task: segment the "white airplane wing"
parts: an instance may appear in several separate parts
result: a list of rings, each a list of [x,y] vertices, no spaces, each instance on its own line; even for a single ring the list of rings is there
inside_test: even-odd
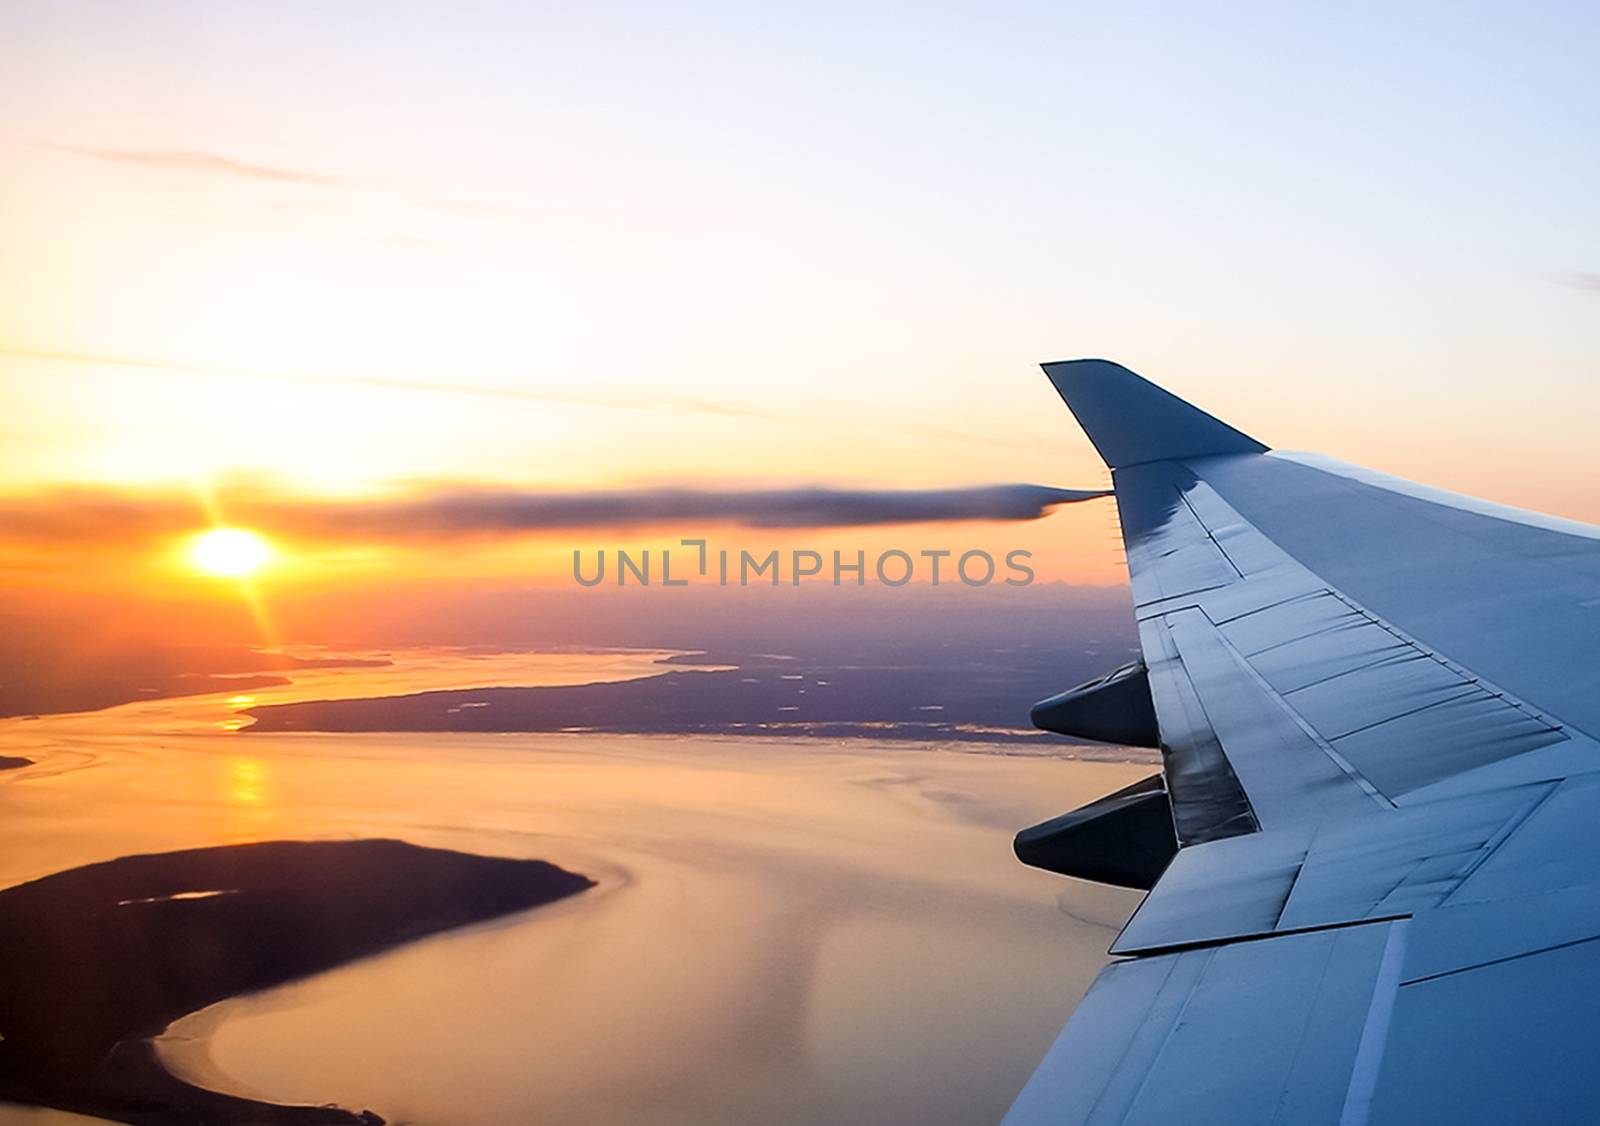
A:
[[[1044,868],[1151,890],[1110,950],[1117,959],[1102,973],[1005,1118],[1006,1125],[1600,1122],[1600,820],[1600,529],[1463,498],[1318,457],[1275,452],[1109,361],[1048,363],[1044,369],[1113,472],[1144,661],[1037,706],[1035,722],[1061,732],[1161,747],[1161,777],[1018,835],[1018,855]]]

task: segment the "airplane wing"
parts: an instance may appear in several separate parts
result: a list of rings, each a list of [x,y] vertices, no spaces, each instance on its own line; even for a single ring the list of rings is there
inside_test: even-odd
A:
[[[1018,835],[1018,856],[1043,868],[1150,889],[1110,951],[1117,959],[1104,970],[1005,1118],[1006,1125],[1600,1122],[1600,1070],[1592,1066],[1600,1002],[1600,529],[1471,500],[1319,457],[1276,452],[1111,362],[1048,363],[1044,369],[1113,472],[1144,661],[1036,706],[1035,721],[1050,730],[1161,747],[1162,776]]]

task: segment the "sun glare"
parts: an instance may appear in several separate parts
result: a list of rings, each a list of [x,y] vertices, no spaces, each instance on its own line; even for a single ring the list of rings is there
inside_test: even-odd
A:
[[[189,563],[199,572],[216,577],[243,578],[253,575],[272,559],[273,551],[267,540],[257,533],[241,528],[219,527],[197,534],[190,543],[188,554]]]

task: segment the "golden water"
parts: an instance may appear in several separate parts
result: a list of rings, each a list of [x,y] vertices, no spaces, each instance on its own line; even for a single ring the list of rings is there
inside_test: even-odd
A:
[[[0,754],[27,754],[39,765],[0,774],[0,886],[127,853],[268,839],[388,836],[480,853],[547,859],[600,880],[598,888],[552,906],[435,938],[254,996],[232,999],[175,1023],[159,1046],[170,1068],[195,1082],[272,1100],[371,1107],[393,1123],[978,1123],[997,1120],[1098,968],[1135,896],[1023,869],[1010,854],[1011,832],[1149,774],[1149,765],[1075,761],[1000,744],[946,746],[845,740],[573,735],[240,734],[227,696],[147,702],[83,715],[0,722]],[[250,692],[260,702],[499,684],[581,683],[657,672],[652,653],[489,655],[400,653],[393,668],[296,672],[294,686]],[[53,1126],[68,1119],[30,1114],[18,1121]]]

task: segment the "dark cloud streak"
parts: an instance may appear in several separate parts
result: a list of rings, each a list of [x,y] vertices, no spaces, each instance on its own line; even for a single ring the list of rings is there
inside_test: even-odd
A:
[[[675,488],[545,491],[446,486],[408,496],[364,501],[333,501],[251,491],[218,497],[229,520],[276,534],[322,542],[409,542],[501,538],[545,532],[665,527],[693,534],[700,525],[728,524],[761,529],[807,529],[973,521],[1023,521],[1041,518],[1059,505],[1108,495],[1101,490],[1070,490],[1030,484],[1002,484],[934,489],[846,489],[821,486],[730,490]],[[40,544],[107,543],[154,539],[186,532],[204,524],[203,510],[194,497],[171,493],[145,495],[79,487],[0,498],[0,534],[8,541]]]
[[[934,489],[881,490],[810,487],[743,490],[658,489],[561,492],[467,489],[385,504],[362,505],[357,511],[334,514],[335,525],[390,537],[495,534],[572,529],[630,527],[699,521],[733,523],[754,528],[817,528],[977,520],[1012,521],[1038,519],[1056,505],[1104,495],[1098,491],[1066,490],[1025,483]]]

